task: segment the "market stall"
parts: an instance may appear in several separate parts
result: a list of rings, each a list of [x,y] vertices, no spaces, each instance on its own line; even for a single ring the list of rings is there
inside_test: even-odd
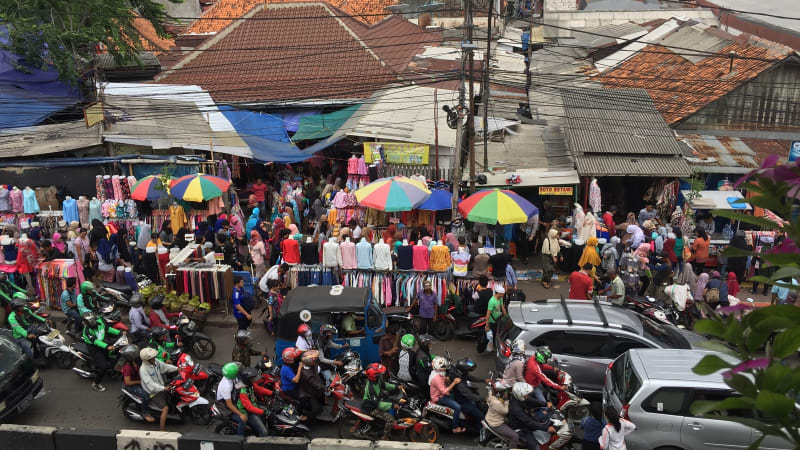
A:
[[[751,211],[752,206],[741,201],[745,198],[739,191],[727,190],[705,191],[694,192],[682,189],[681,193],[687,201],[690,208],[695,211],[696,216],[716,210]],[[721,253],[729,244],[735,230],[731,225],[730,220],[722,218],[714,218],[715,232],[710,234],[709,257],[705,267],[718,267],[725,263]],[[693,237],[690,242],[694,241]]]

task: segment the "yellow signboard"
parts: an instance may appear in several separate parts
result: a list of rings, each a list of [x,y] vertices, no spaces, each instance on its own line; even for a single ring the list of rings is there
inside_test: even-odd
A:
[[[573,195],[573,187],[544,186],[539,186],[539,195],[550,195],[569,196]]]
[[[92,127],[97,124],[102,122],[104,119],[104,115],[103,106],[102,102],[97,102],[92,104],[85,107],[84,112],[86,127],[88,128]]]
[[[428,165],[429,151],[429,145],[394,142],[364,142],[364,150],[365,162],[370,163],[376,162],[381,159],[379,146],[382,146],[386,163],[395,164],[424,165]]]

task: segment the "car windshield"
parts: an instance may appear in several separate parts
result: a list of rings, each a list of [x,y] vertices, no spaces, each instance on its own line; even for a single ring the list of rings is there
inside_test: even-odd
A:
[[[19,363],[23,356],[19,346],[15,342],[4,337],[0,336],[0,376],[3,376],[14,369]]]
[[[679,349],[691,349],[691,346],[687,339],[681,334],[677,328],[664,324],[659,323],[643,315],[637,314],[638,317],[643,327],[643,333],[644,337],[659,344],[662,348]]]

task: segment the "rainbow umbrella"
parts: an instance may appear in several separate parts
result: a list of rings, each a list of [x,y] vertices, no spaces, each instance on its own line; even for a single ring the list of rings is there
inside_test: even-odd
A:
[[[231,182],[222,178],[210,175],[198,174],[181,177],[175,180],[171,181],[170,191],[172,195],[185,201],[202,202],[220,196],[226,193]]]
[[[453,195],[450,191],[443,189],[434,189],[428,199],[425,200],[422,204],[418,206],[418,209],[434,211],[443,210],[450,210],[452,207],[452,201]]]
[[[151,175],[138,180],[131,189],[131,199],[143,201],[146,200],[153,200],[161,198],[167,195],[166,189],[163,185],[159,176]]]
[[[398,176],[379,179],[355,191],[356,198],[361,205],[389,212],[398,211],[408,211],[416,208],[426,200],[431,193],[424,184],[406,177]]]
[[[538,214],[538,209],[531,203],[512,191],[497,189],[488,189],[479,191],[463,200],[458,206],[458,210],[461,215],[470,221],[491,224],[500,224],[525,223],[532,216]]]

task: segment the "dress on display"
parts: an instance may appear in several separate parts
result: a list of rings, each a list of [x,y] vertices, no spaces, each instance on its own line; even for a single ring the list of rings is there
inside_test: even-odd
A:
[[[34,190],[29,188],[25,188],[23,192],[23,206],[25,214],[32,214],[40,212],[39,204],[36,199],[36,194]]]
[[[12,189],[9,195],[11,203],[11,210],[14,212],[19,213],[23,212],[23,194],[21,190],[17,189]]]
[[[92,199],[89,204],[89,222],[91,223],[95,220],[103,221],[103,216],[101,211],[102,209],[102,202],[97,199]]]
[[[63,219],[68,223],[75,221],[79,221],[79,212],[76,200],[72,198],[67,198],[62,202],[63,214]]]
[[[169,207],[170,218],[171,224],[170,223],[171,229],[174,235],[178,235],[179,231],[187,224],[187,219],[183,207],[179,205],[174,207],[174,205]]]
[[[30,238],[24,241],[20,240],[17,245],[18,249],[18,255],[16,264],[18,273],[25,274],[32,272],[38,260],[38,252],[35,243]]]
[[[89,200],[85,198],[81,199],[79,198],[76,202],[78,209],[79,216],[79,220],[81,227],[88,227],[90,223],[89,216]]]
[[[0,187],[0,211],[6,211],[10,210],[10,204],[9,191],[4,187]]]

